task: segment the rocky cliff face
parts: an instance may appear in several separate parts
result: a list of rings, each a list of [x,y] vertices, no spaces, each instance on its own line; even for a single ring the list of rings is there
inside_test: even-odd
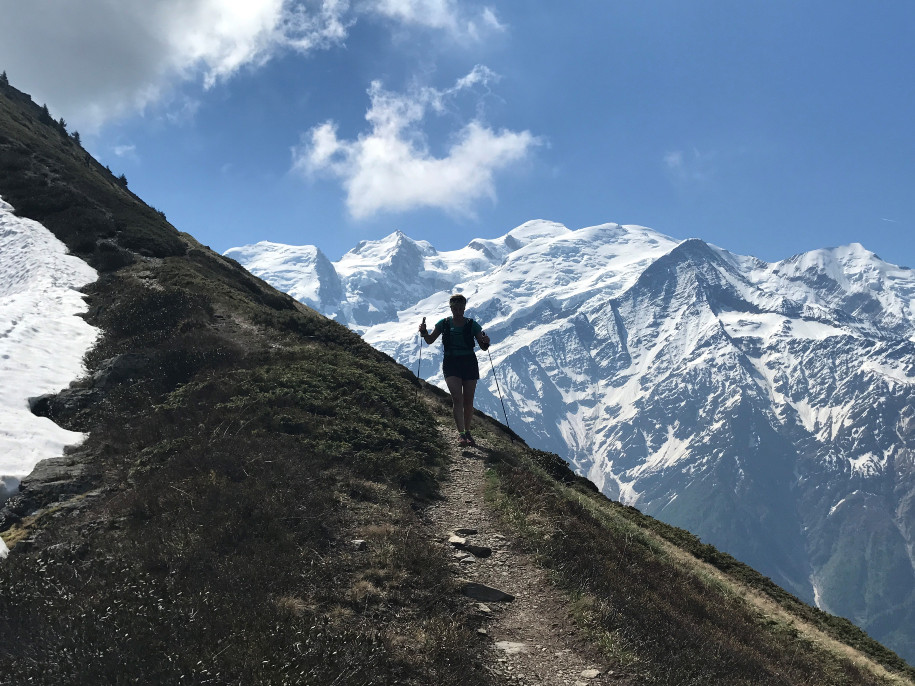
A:
[[[492,357],[512,426],[535,446],[561,453],[606,494],[695,533],[771,576],[775,581],[826,610],[850,618],[910,660],[915,659],[915,311],[915,273],[888,263],[858,245],[814,251],[772,264],[733,254],[695,239],[680,242],[645,228],[610,224],[573,231],[555,223],[528,222],[498,240],[474,241],[462,250],[444,253],[399,234],[362,244],[333,265],[334,272],[299,271],[298,287],[330,289],[338,277],[343,293],[336,302],[317,301],[320,309],[359,330],[369,342],[415,370],[418,362],[416,328],[422,317],[445,316],[450,291],[463,291],[469,298],[468,311],[493,338]],[[263,244],[238,250],[237,258],[254,273],[294,294],[269,266],[277,250]],[[477,405],[494,416],[503,415],[491,366],[485,356]],[[423,350],[422,376],[441,382],[439,349]]]

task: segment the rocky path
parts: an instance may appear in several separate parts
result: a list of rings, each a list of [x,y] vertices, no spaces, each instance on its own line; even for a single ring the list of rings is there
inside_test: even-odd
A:
[[[478,447],[462,448],[454,444],[449,478],[442,484],[444,500],[429,509],[428,514],[439,541],[453,557],[454,574],[465,582],[465,595],[487,619],[484,640],[488,645],[489,668],[508,683],[542,686],[578,686],[628,683],[606,668],[598,653],[584,639],[569,614],[567,597],[551,585],[547,576],[534,559],[503,533],[497,516],[490,512],[484,498],[486,443],[481,441]],[[499,591],[510,597],[497,600]],[[456,438],[454,429],[442,428]]]

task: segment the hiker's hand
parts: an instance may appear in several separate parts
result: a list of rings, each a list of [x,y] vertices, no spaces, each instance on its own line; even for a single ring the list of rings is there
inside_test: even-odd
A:
[[[481,349],[485,351],[487,350],[490,344],[490,338],[484,333],[482,333],[479,340]]]
[[[426,318],[424,317],[419,327],[419,332],[424,335],[428,335],[428,331],[426,325]]]

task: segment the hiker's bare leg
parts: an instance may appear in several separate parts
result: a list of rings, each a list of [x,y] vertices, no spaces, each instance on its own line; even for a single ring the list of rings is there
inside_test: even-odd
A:
[[[474,379],[472,380],[463,380],[463,417],[465,430],[469,432],[473,415],[473,409],[475,389],[478,381]]]
[[[445,380],[452,397],[453,403],[453,412],[454,418],[458,432],[462,434],[465,430],[464,419],[464,399],[463,382],[459,377],[449,376]]]

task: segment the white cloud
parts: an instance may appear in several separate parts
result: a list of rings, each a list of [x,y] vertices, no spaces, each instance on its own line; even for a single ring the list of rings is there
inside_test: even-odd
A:
[[[306,52],[342,45],[358,16],[384,17],[401,25],[434,28],[461,38],[479,38],[487,32],[503,29],[492,9],[485,7],[474,14],[460,8],[455,0],[323,0],[79,0],[0,0],[0,69],[6,70],[12,83],[30,92],[39,103],[47,103],[55,116],[63,116],[85,132],[94,133],[106,121],[142,111],[151,104],[166,102],[179,84],[200,79],[205,89],[231,77],[244,67],[260,67],[284,49]]]
[[[55,115],[63,114],[79,127],[93,132],[107,120],[138,111],[162,99],[179,83],[200,78],[208,88],[246,66],[260,66],[284,49],[307,51],[340,44],[346,36],[348,0],[158,0],[146,2],[115,2],[111,0],[47,0],[40,2],[0,1],[0,62],[13,84],[30,91],[38,102],[47,102]]]
[[[364,10],[396,21],[403,24],[420,26],[442,30],[458,39],[469,38],[475,40],[480,40],[485,31],[502,31],[506,28],[499,21],[493,9],[485,6],[476,13],[472,13],[468,10],[460,7],[455,0],[364,0],[361,6]]]
[[[421,207],[432,207],[458,212],[469,212],[471,204],[482,198],[495,199],[494,173],[522,159],[540,142],[530,132],[494,131],[477,118],[462,127],[453,137],[453,141],[445,156],[437,157],[430,153],[421,125],[429,110],[443,112],[448,101],[461,92],[492,81],[497,75],[485,67],[479,66],[449,89],[441,91],[431,88],[416,88],[406,95],[383,90],[380,82],[373,82],[369,90],[371,106],[365,117],[372,129],[353,140],[340,140],[335,122],[330,121],[315,127],[304,137],[302,145],[293,150],[294,168],[309,175],[326,173],[341,179],[347,194],[347,207],[354,218],[365,218],[381,211],[403,211]]]

